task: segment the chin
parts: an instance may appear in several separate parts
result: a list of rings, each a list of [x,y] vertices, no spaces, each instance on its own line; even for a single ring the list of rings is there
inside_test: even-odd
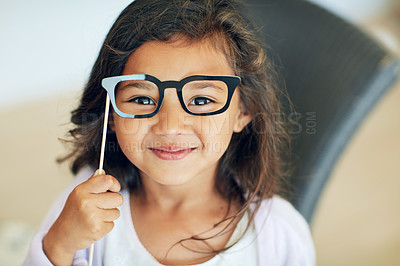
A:
[[[148,172],[144,174],[144,176],[141,174],[142,178],[144,177],[152,181],[153,182],[163,185],[168,186],[174,186],[183,185],[189,182],[195,178],[194,176],[186,175],[188,174],[177,173],[177,171],[170,171],[172,172],[166,171],[162,171],[157,173],[152,173]]]

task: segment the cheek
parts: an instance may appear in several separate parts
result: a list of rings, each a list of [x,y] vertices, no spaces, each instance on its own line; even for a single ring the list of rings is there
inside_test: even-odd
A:
[[[114,117],[114,127],[117,134],[124,135],[134,135],[140,132],[140,120],[134,119],[125,119],[127,118]]]
[[[125,155],[129,158],[128,153],[142,151],[143,147],[141,147],[142,140],[144,136],[146,127],[142,125],[143,121],[139,119],[129,119],[123,118],[117,117],[119,118],[114,118],[114,127],[118,142]]]
[[[203,117],[195,130],[196,131],[204,146],[204,149],[206,149],[207,153],[217,153],[219,154],[224,153],[228,146],[231,139],[233,133],[233,129],[232,120],[229,114],[223,113],[223,114],[207,117]]]
[[[232,133],[232,131],[231,120],[229,116],[222,114],[213,116],[207,117],[205,117],[201,122],[201,126],[202,132],[203,134],[218,135],[228,135]]]

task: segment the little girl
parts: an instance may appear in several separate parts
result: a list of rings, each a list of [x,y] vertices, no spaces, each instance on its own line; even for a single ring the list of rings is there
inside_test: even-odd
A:
[[[73,157],[72,170],[77,178],[52,207],[38,234],[34,238],[25,265],[87,265],[90,256],[89,247],[94,243],[93,265],[138,265],[142,266],[171,265],[315,265],[314,248],[307,223],[287,201],[278,196],[284,179],[281,156],[287,135],[277,115],[281,110],[270,64],[267,60],[259,37],[242,4],[235,0],[136,0],[121,13],[108,34],[92,71],[78,107],[71,115],[75,128],[69,132],[73,138],[73,152],[60,161]],[[103,118],[107,92],[112,102],[105,153],[104,172],[96,171],[99,160]]]

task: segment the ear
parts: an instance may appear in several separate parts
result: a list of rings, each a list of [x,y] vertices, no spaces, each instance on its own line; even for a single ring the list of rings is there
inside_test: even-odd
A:
[[[249,124],[251,122],[252,118],[252,116],[245,111],[241,108],[241,109],[238,113],[233,129],[234,132],[237,133],[241,132],[245,126]]]

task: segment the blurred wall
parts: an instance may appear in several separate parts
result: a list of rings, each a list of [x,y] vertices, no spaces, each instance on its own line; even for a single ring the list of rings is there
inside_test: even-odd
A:
[[[397,5],[399,4],[398,0],[307,0],[317,4],[329,10],[339,16],[345,19],[354,23],[359,24],[366,21],[384,16],[392,9],[399,6]]]
[[[1,43],[0,60],[1,85],[0,110],[16,105],[21,105],[50,96],[56,96],[64,92],[80,90],[85,82],[107,32],[118,14],[131,1],[127,0],[110,1],[106,0],[87,0],[77,1],[55,0],[0,0],[0,39]]]

